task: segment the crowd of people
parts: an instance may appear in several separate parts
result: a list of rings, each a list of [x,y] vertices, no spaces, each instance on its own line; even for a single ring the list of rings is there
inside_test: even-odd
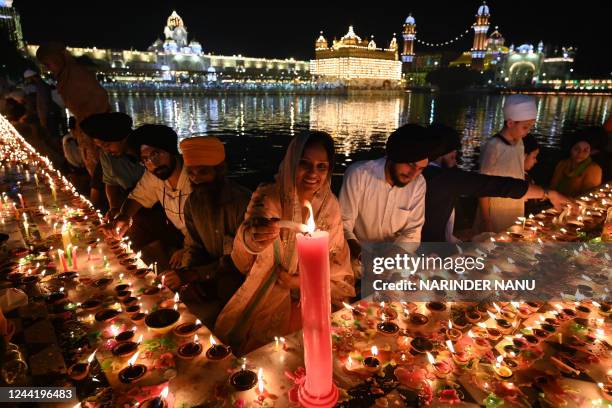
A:
[[[17,126],[38,120],[39,134],[47,146],[43,151],[58,149],[64,154],[56,160],[66,162],[76,177],[91,180],[85,183],[94,204],[107,207],[102,233],[110,237],[129,236],[135,251],[141,251],[144,262],[157,262],[166,286],[180,294],[187,307],[240,355],[301,327],[300,285],[295,232],[281,226],[281,220],[305,223],[311,214],[318,229],[330,232],[331,300],[336,307],[356,296],[356,286],[361,276],[361,250],[366,243],[387,242],[416,247],[422,242],[459,242],[454,235],[455,205],[459,197],[467,195],[480,198],[474,232],[500,232],[512,226],[518,216],[525,216],[525,202],[541,199],[560,209],[571,196],[582,194],[602,183],[608,159],[593,135],[606,134],[604,129],[577,133],[571,144],[569,158],[558,163],[550,186],[539,186],[529,180],[528,171],[535,165],[540,148],[535,138],[529,134],[536,121],[536,100],[526,95],[510,95],[504,100],[504,127],[488,139],[481,151],[480,173],[457,169],[457,156],[461,149],[461,136],[455,129],[439,123],[427,127],[406,123],[389,135],[384,155],[378,159],[356,163],[346,170],[338,198],[332,191],[331,182],[335,161],[334,139],[327,133],[314,130],[302,132],[291,139],[274,181],[261,184],[253,193],[228,177],[225,146],[218,138],[205,136],[179,140],[173,128],[160,124],[144,124],[134,129],[130,115],[111,111],[107,96],[90,69],[79,65],[60,44],[53,43],[40,46],[36,58],[57,80],[57,91],[73,116],[67,136],[55,139],[58,115],[50,110],[51,99],[48,87],[37,73],[27,72],[28,81],[36,84],[36,110],[9,95],[4,106],[7,117]],[[24,137],[34,140],[33,134],[22,126]],[[312,214],[304,203],[311,203]]]

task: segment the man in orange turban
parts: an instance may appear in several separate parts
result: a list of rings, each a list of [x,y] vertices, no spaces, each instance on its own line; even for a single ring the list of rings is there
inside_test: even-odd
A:
[[[236,269],[230,256],[232,249],[234,237],[242,221],[251,196],[250,191],[226,178],[225,147],[217,137],[193,137],[184,140],[180,143],[184,164],[192,185],[192,192],[185,203],[184,214],[187,233],[183,258],[183,267],[179,270],[166,273],[165,284],[174,289],[187,284],[187,289],[181,294],[181,298],[194,314],[209,327],[213,327],[217,316],[225,304],[243,282],[243,275]]]

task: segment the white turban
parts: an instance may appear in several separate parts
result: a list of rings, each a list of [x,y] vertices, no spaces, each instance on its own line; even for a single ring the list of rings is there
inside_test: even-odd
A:
[[[505,120],[519,121],[523,121],[536,119],[537,113],[537,109],[535,99],[531,96],[520,94],[514,94],[507,97],[504,104],[503,111]]]

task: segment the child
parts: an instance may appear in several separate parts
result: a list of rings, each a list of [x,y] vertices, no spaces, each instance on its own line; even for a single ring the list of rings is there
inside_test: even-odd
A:
[[[525,95],[517,94],[507,97],[503,108],[504,118],[504,126],[502,130],[487,141],[480,159],[480,172],[487,175],[506,176],[524,180],[525,176],[523,137],[527,136],[535,123],[537,113],[537,109],[534,98]],[[524,200],[520,199],[489,197],[481,197],[479,201],[479,206],[475,226],[478,232],[501,232],[514,224],[516,218],[524,215]],[[549,193],[545,191],[545,199]]]

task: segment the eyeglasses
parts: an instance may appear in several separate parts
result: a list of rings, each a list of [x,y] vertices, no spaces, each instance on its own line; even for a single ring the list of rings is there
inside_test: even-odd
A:
[[[161,156],[161,152],[157,150],[153,150],[148,157],[145,157],[141,156],[141,163],[146,167],[147,163],[156,164],[159,162]]]

